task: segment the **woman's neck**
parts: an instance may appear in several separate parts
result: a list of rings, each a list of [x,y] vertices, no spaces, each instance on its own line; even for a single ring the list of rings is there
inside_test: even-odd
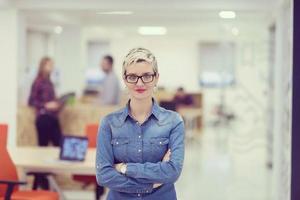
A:
[[[146,120],[146,119],[150,113],[152,109],[152,98],[145,99],[141,100],[133,99],[133,97],[130,101],[130,111],[134,118],[140,122]]]

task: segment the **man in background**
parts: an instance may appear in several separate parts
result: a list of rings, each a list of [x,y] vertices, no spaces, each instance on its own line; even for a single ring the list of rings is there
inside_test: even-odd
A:
[[[179,87],[177,90],[173,100],[174,103],[175,101],[176,106],[189,106],[193,105],[194,101],[193,103],[193,97],[185,92],[184,88],[183,87]]]
[[[113,69],[113,63],[114,61],[112,57],[113,56],[107,55],[105,56],[104,56],[100,64],[100,66],[103,71],[106,75],[104,79],[103,84],[100,91],[99,90],[100,96],[99,95],[100,100],[100,104],[103,105],[115,105],[119,104],[120,96],[120,87],[118,78],[115,73]]]

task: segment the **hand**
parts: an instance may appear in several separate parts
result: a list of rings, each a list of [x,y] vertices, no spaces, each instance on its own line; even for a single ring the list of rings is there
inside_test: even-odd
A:
[[[49,101],[51,102],[47,102],[45,105],[45,108],[50,111],[55,111],[59,109],[60,105],[57,101]]]
[[[171,150],[169,148],[168,150],[164,156],[162,161],[164,162],[168,162],[170,159],[171,154]],[[153,188],[157,188],[161,186],[163,184],[158,183],[154,183],[156,184],[153,184]]]
[[[122,172],[121,170],[124,165],[125,165],[125,167],[126,169],[126,164],[124,163],[117,163],[119,164],[115,164],[114,167],[119,173],[123,173]],[[125,170],[125,171],[126,171],[127,170]]]
[[[162,161],[167,162],[170,160],[171,152],[171,150],[169,149],[164,156]]]
[[[153,184],[153,188],[157,188],[161,186],[163,184],[158,183],[154,183],[156,184]]]
[[[119,164],[115,164],[114,167],[120,174],[121,171],[121,166],[124,164],[122,163],[117,163]]]
[[[164,156],[162,161],[164,162],[168,162],[170,159],[171,154],[171,150],[169,148],[168,150]],[[157,188],[161,186],[163,184],[158,183],[154,183],[156,184],[153,184],[153,188]]]

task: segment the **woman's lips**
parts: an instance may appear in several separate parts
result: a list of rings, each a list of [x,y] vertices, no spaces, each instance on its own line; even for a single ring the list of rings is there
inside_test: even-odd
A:
[[[136,89],[135,91],[139,93],[142,93],[146,90],[144,89]]]

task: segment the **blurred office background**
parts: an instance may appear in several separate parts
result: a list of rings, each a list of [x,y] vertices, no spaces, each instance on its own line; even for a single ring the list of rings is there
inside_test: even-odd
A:
[[[58,96],[72,91],[77,95],[60,113],[61,126],[65,134],[83,136],[86,124],[97,123],[106,114],[123,106],[127,99],[126,92],[122,83],[121,100],[120,105],[110,106],[100,106],[95,103],[97,87],[101,85],[105,75],[100,69],[99,64],[103,56],[110,54],[115,59],[114,70],[122,82],[122,60],[130,48],[142,46],[149,49],[157,56],[160,78],[156,97],[159,102],[171,102],[178,88],[183,87],[186,93],[194,98],[192,106],[178,110],[186,121],[186,153],[184,169],[180,178],[176,184],[179,200],[186,200],[288,200],[290,192],[290,129],[292,53],[292,12],[293,6],[291,0],[206,0],[168,1],[115,0],[111,1],[81,0],[72,1],[68,0],[55,1],[37,0],[0,0],[0,122],[9,124],[9,147],[36,146],[36,133],[34,125],[34,112],[27,104],[29,92],[41,58],[46,55],[52,57],[55,63],[55,70],[52,77]],[[74,181],[70,174],[62,174],[55,179],[67,199],[74,200],[93,199],[93,185],[83,188],[81,183]]]

